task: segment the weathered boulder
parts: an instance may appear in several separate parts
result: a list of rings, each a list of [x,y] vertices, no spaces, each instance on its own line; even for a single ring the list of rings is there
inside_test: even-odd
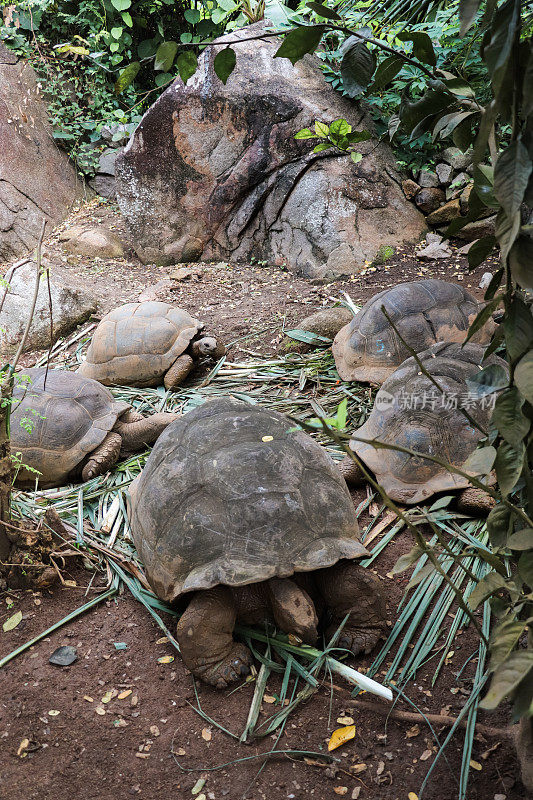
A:
[[[9,286],[0,314],[0,356],[3,361],[9,358],[17,348],[25,329],[36,280],[36,266],[32,261],[15,269],[11,268],[4,277]],[[55,278],[50,276],[50,291],[52,304],[53,340],[65,335],[90,316],[97,308],[96,299],[84,290],[72,285],[68,285]],[[25,350],[49,347],[51,333],[48,288],[46,279],[41,278],[36,306]],[[4,287],[0,291],[0,299],[4,294]]]
[[[442,189],[433,187],[429,188],[423,188],[418,191],[415,197],[415,202],[418,208],[425,214],[429,214],[439,208],[445,200],[445,195]]]
[[[449,201],[433,212],[427,217],[427,222],[431,225],[440,225],[449,222],[453,219],[460,216],[460,204],[459,199],[455,199]]]
[[[293,139],[297,131],[313,125],[316,118],[326,122],[345,117],[356,129],[370,128],[372,123],[361,106],[341,97],[324,80],[317,58],[307,56],[293,67],[288,59],[272,58],[280,42],[274,39],[243,41],[263,30],[263,22],[223,38],[236,40],[237,66],[225,85],[215,76],[213,62],[222,45],[205,48],[198,71],[186,86],[178,79],[167,89],[145,115],[116,164],[117,198],[138,254],[144,262],[171,263],[183,261],[229,260],[246,263],[251,257],[287,267],[305,276],[319,279],[354,273],[375,256],[381,246],[419,240],[425,227],[422,216],[404,197],[390,149],[372,140],[361,145],[361,153],[368,153],[357,165],[338,152],[311,153],[314,142]]]
[[[65,249],[74,254],[91,258],[112,259],[124,258],[124,248],[119,237],[104,227],[94,226],[74,226],[61,232],[59,238]]]
[[[0,41],[0,263],[31,250],[39,238],[43,217],[51,227],[65,216],[72,203],[83,194],[83,186],[67,156],[58,149],[54,142],[45,104],[41,97],[35,74],[30,65],[10,51]]]

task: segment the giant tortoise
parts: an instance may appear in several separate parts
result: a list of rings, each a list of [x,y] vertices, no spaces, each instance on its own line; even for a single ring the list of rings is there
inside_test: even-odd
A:
[[[42,487],[61,485],[71,480],[81,479],[85,481],[104,473],[113,465],[122,453],[135,451],[153,443],[170,422],[176,419],[178,415],[169,413],[156,413],[146,418],[132,409],[128,403],[116,400],[108,389],[96,381],[73,372],[31,367],[16,376],[10,423],[11,433],[11,449],[14,454],[20,453],[24,467],[17,472],[16,484],[22,486],[33,484],[40,472],[39,482]]]
[[[461,342],[465,340],[469,327],[480,310],[480,305],[472,295],[459,285],[435,279],[428,279],[399,284],[377,294],[369,300],[348,325],[344,326],[335,337],[332,348],[338,373],[343,380],[368,382],[379,385],[411,354],[408,347],[418,353],[438,342]],[[475,335],[472,341],[487,345],[496,326],[490,319]],[[382,311],[383,306],[389,320]]]
[[[352,436],[350,447],[372,473],[392,500],[409,504],[421,503],[435,493],[464,489],[459,502],[464,510],[486,513],[492,505],[491,499],[484,491],[470,488],[468,478],[448,471],[441,465],[426,458],[426,454],[471,474],[467,461],[489,429],[494,395],[478,395],[467,381],[483,367],[496,363],[506,370],[506,363],[494,354],[484,360],[485,348],[478,344],[439,343],[417,355],[428,375],[424,374],[414,357],[407,359],[384,383],[378,392],[369,418]],[[347,455],[340,467],[348,483],[358,485],[364,481],[364,475],[358,464]],[[419,455],[374,446],[370,440],[418,452]]]
[[[99,323],[93,335],[87,354],[78,371],[83,375],[97,380],[105,385],[123,385],[139,387],[159,386],[162,382],[168,390],[177,388],[188,375],[197,360],[203,357],[219,358],[226,350],[213,337],[202,335],[203,323],[190,316],[188,312],[164,302],[146,301],[147,302],[125,304],[108,313]]]
[[[317,638],[318,615],[328,609],[331,617],[325,636],[329,636],[349,614],[337,645],[356,653],[370,651],[385,630],[385,603],[378,578],[353,561],[368,554],[360,541],[354,508],[343,476],[324,450],[282,414],[228,399],[211,400],[180,418],[161,435],[131,491],[131,525],[135,545],[144,563],[149,581],[158,596],[171,604],[185,595],[188,603],[178,624],[177,635],[183,660],[196,677],[221,688],[247,674],[252,656],[246,647],[232,638],[235,621],[253,624],[273,621],[280,629],[312,644]]]

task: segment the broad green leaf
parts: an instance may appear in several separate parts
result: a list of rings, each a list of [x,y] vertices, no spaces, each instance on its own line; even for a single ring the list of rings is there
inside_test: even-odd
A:
[[[359,152],[352,152],[350,157],[351,157],[352,162],[355,164],[359,163],[362,159],[363,155]]]
[[[512,275],[517,284],[526,289],[533,290],[533,238],[529,235],[519,235],[511,248],[509,255],[509,263]]]
[[[529,551],[521,554],[518,561],[518,571],[521,578],[532,590],[533,588],[533,551]]]
[[[526,118],[533,114],[533,50],[530,49],[530,51],[526,68],[524,75],[523,84],[522,115]]]
[[[483,205],[493,208],[499,208],[499,204],[494,195],[494,172],[492,167],[484,164],[474,164],[474,178],[473,193],[482,201]]]
[[[533,528],[525,528],[511,535],[507,542],[507,547],[512,550],[522,551],[523,550],[533,550]]]
[[[125,69],[121,71],[114,87],[116,93],[119,94],[128,86],[133,82],[140,69],[140,62],[136,61],[129,64]]]
[[[392,570],[392,574],[398,574],[406,570],[422,556],[424,551],[416,544],[409,552],[399,557]]]
[[[181,78],[184,84],[194,75],[197,69],[197,57],[190,49],[181,53],[180,54],[177,59],[176,65]]]
[[[294,137],[296,139],[315,139],[318,137],[317,136],[314,132],[307,128],[306,128],[297,132]]]
[[[499,287],[500,287],[504,272],[503,268],[499,268],[492,277],[484,296],[485,301],[492,300],[495,294]]]
[[[230,47],[226,47],[217,54],[214,60],[214,68],[215,72],[224,85],[227,81],[234,69],[236,64],[236,52]]]
[[[458,126],[471,116],[476,113],[472,111],[462,112],[455,111],[451,113],[443,115],[436,123],[433,129],[433,139],[434,141],[439,137],[443,139],[449,136],[455,129]]]
[[[468,605],[474,610],[491,595],[499,591],[506,586],[506,579],[497,572],[490,572],[477,584],[468,599]]]
[[[329,132],[331,136],[343,137],[352,132],[352,126],[348,123],[346,119],[341,118],[335,120],[330,124],[329,128]]]
[[[478,10],[482,0],[460,0],[459,5],[460,29],[460,36],[463,37],[469,29],[475,19]]]
[[[316,135],[320,138],[327,138],[329,133],[329,127],[327,124],[317,120],[314,125]]]
[[[466,384],[470,391],[478,397],[488,396],[496,391],[507,387],[509,380],[508,373],[505,367],[501,364],[490,364],[466,379]]]
[[[133,27],[133,20],[129,12],[122,12],[121,16],[123,20],[128,27]]]
[[[326,345],[331,344],[331,339],[312,332],[301,329],[293,329],[285,331],[286,336],[293,339],[304,343],[323,346]]]
[[[469,341],[476,332],[480,330],[491,317],[493,313],[500,304],[502,300],[501,295],[492,299],[477,315],[474,321],[470,326],[465,343]]]
[[[307,2],[307,6],[313,10],[316,14],[324,18],[334,20],[342,20],[341,16],[335,11],[320,3],[316,2]]]
[[[402,123],[405,127],[412,137],[417,126],[425,120],[431,120],[433,116],[456,104],[456,99],[446,89],[445,84],[441,81],[429,81],[430,87],[420,99],[412,102],[403,99],[400,108],[400,118]]]
[[[487,527],[490,541],[493,547],[498,548],[504,547],[512,530],[511,513],[507,507],[502,503],[498,503],[490,512],[487,518]]]
[[[111,0],[112,5],[117,11],[122,12],[128,10],[131,6],[133,0]]]
[[[312,152],[317,153],[331,148],[332,144],[328,142],[324,142],[319,144],[314,147]]]
[[[436,66],[436,57],[431,40],[428,34],[423,32],[404,31],[398,34],[396,37],[402,41],[411,41],[413,44],[413,54],[419,61],[432,67]]]
[[[526,650],[512,653],[506,661],[500,665],[494,674],[491,683],[488,693],[481,703],[481,707],[487,710],[491,710],[496,708],[502,700],[509,696],[522,680],[533,668],[533,650]]]
[[[369,140],[371,137],[371,133],[367,130],[360,131],[353,131],[345,135],[348,142],[352,144],[361,142]]]
[[[201,17],[200,11],[193,8],[189,8],[184,11],[184,19],[192,25],[196,25],[200,21]]]
[[[138,55],[140,59],[145,59],[153,57],[156,53],[158,45],[157,41],[154,39],[148,39],[140,42],[137,49]]]
[[[518,212],[510,219],[502,208],[497,214],[495,225],[495,234],[500,246],[500,258],[503,263],[508,255],[520,231],[520,212]]]
[[[462,466],[462,470],[472,475],[488,475],[493,467],[496,456],[496,449],[492,446],[489,445],[475,450],[466,460]]]
[[[23,615],[21,611],[17,611],[16,613],[9,618],[4,622],[2,627],[4,632],[7,632],[12,630],[19,625],[20,622],[22,621]]]
[[[524,439],[529,430],[531,423],[525,416],[522,411],[524,400],[517,388],[514,386],[508,388],[496,399],[494,411],[492,417],[493,423],[503,438],[513,446],[517,447],[522,439]]]
[[[389,56],[379,63],[372,82],[368,89],[369,94],[375,93],[383,88],[394,79],[401,70],[404,63],[403,59],[396,56]]]
[[[467,81],[460,77],[454,77],[446,78],[444,82],[449,91],[459,97],[466,98],[475,98],[475,92]]]
[[[474,269],[486,260],[486,259],[492,252],[496,244],[496,240],[494,236],[485,236],[475,242],[470,248],[467,255],[468,259],[469,268]]]
[[[156,86],[161,87],[166,85],[172,82],[175,78],[175,76],[169,73],[158,73],[155,77],[155,82]]]
[[[285,36],[281,45],[273,56],[275,57],[282,58],[288,58],[293,65],[305,55],[309,53],[313,53],[320,42],[325,29],[325,25],[317,25],[313,26],[300,26],[292,30]]]
[[[123,33],[123,27],[113,27],[110,32],[113,39],[118,40],[120,39]]]
[[[494,671],[499,665],[503,663],[514,649],[527,624],[526,620],[517,620],[514,618],[506,618],[497,625],[493,630],[491,634],[490,655],[491,655],[490,666],[491,671]]]
[[[507,0],[497,9],[488,32],[488,41],[483,48],[483,57],[492,79],[493,91],[496,96],[505,76],[520,18],[520,0]]]
[[[370,82],[375,69],[375,55],[368,47],[366,43],[362,41],[358,41],[346,50],[342,59],[340,69],[344,91],[351,99],[361,95]]]
[[[512,142],[498,157],[494,172],[494,195],[510,218],[519,211],[533,166],[526,147],[517,139]]]
[[[193,37],[190,31],[187,31],[180,34],[180,42],[183,44],[190,44],[192,41]]]
[[[517,364],[514,375],[515,382],[522,394],[530,404],[533,404],[533,350],[530,350]]]
[[[165,41],[160,44],[157,49],[154,66],[155,71],[169,72],[170,68],[171,68],[179,46],[177,42],[173,41]]]
[[[504,496],[508,495],[514,488],[519,478],[523,467],[524,447],[521,442],[515,447],[504,441],[499,444],[494,465],[499,487]]]

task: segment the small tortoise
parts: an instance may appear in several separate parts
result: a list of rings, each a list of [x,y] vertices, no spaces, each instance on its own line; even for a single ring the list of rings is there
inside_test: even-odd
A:
[[[467,380],[483,367],[496,364],[507,367],[502,359],[493,355],[483,361],[485,348],[477,344],[439,343],[418,354],[418,358],[439,388],[423,373],[413,357],[409,358],[386,380],[376,396],[372,411],[366,422],[352,436],[350,447],[374,475],[379,483],[393,500],[409,504],[421,503],[435,493],[463,489],[459,499],[462,510],[472,513],[486,513],[493,505],[491,497],[481,490],[470,488],[468,480],[425,458],[424,454],[432,455],[472,475],[465,463],[489,429],[494,395],[477,396],[469,390]],[[348,483],[358,485],[364,481],[363,470],[347,455],[340,467]],[[374,440],[420,452],[420,457],[390,449],[376,448],[363,440]]]
[[[368,382],[379,386],[411,353],[402,342],[382,311],[382,305],[403,340],[417,353],[438,342],[463,342],[470,326],[480,309],[480,305],[472,295],[458,285],[434,279],[398,284],[373,296],[354,317],[351,323],[342,328],[335,338],[332,349],[338,373],[343,380]],[[495,327],[490,319],[472,339],[476,342],[487,345]]]
[[[312,644],[317,640],[318,615],[329,608],[330,621],[327,638],[349,614],[338,643],[354,653],[370,652],[386,628],[385,603],[378,578],[352,561],[368,554],[360,541],[354,507],[342,476],[326,452],[306,434],[295,431],[293,423],[278,413],[228,399],[218,399],[205,404],[180,418],[160,437],[131,492],[131,524],[135,545],[146,566],[148,580],[159,597],[170,603],[187,594],[188,604],[178,624],[177,635],[185,665],[199,678],[221,689],[247,673],[252,660],[249,650],[232,638],[235,621],[253,625],[273,621],[280,629]]]
[[[204,325],[184,310],[163,302],[148,301],[140,303],[128,303],[108,313],[97,326],[88,349],[86,359],[78,369],[81,374],[99,381],[105,385],[123,385],[140,387],[159,386],[162,382],[169,391],[178,387],[187,376],[198,359],[202,357],[220,358],[226,351],[213,337],[200,335]]]
[[[42,474],[39,479],[41,487],[57,486],[79,478],[85,481],[104,473],[116,462],[121,453],[133,452],[153,443],[170,422],[174,421],[178,415],[169,413],[157,413],[145,418],[125,402],[115,400],[110,391],[98,382],[73,372],[33,368],[25,370],[16,378],[13,395],[15,400],[10,419],[12,453],[21,452],[22,463],[32,469],[21,469],[18,473],[16,483],[22,486],[35,484],[35,470]]]

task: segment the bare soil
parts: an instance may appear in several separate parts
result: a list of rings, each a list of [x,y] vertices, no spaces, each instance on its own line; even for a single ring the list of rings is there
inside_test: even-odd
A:
[[[407,800],[410,791],[417,794],[437,749],[427,725],[388,719],[383,713],[359,709],[340,678],[332,691],[328,682],[290,717],[282,737],[241,744],[196,714],[192,679],[178,657],[168,665],[157,662],[162,655],[176,655],[168,643],[157,643],[163,634],[141,605],[127,591],[58,630],[0,670],[0,800],[53,800],[69,796],[92,800],[122,800],[126,798],[194,798],[198,800],[284,798],[359,798],[363,800]],[[193,265],[199,274],[164,286],[157,296],[186,307],[227,342],[234,342],[232,360],[246,358],[250,351],[266,355],[276,352],[285,330],[297,321],[348,292],[356,304],[394,283],[423,276],[461,281],[476,294],[481,273],[494,270],[489,262],[468,275],[465,257],[457,256],[428,265],[420,264],[412,250],[399,253],[386,264],[349,279],[325,285],[313,285],[286,272],[260,265]],[[48,257],[59,265],[57,271],[90,287],[100,297],[102,313],[122,302],[136,299],[147,287],[168,278],[173,269],[141,266],[130,251],[123,261],[97,262],[65,255],[54,234],[47,242]],[[63,576],[77,585],[43,592],[21,591],[0,593],[0,624],[20,609],[23,620],[13,631],[0,633],[0,658],[80,606],[92,575],[73,561]],[[524,797],[512,744],[506,734],[506,710],[491,715],[480,711],[479,721],[502,731],[492,736],[476,733],[468,800],[517,800]],[[431,660],[408,686],[409,699],[424,713],[457,715],[468,696],[476,666],[477,638],[470,629],[456,637],[454,649],[434,687],[430,684],[435,662]],[[203,710],[238,736],[244,727],[254,687],[246,684],[233,693],[197,686]],[[453,800],[457,794],[464,730],[455,736],[435,769],[423,796],[427,800]],[[407,578],[389,573],[398,556],[412,547],[409,534],[402,533],[374,563],[387,591],[390,619],[394,618]],[[317,755],[304,760],[282,754],[266,760],[254,757],[270,749],[327,752],[327,740],[343,716],[354,717],[357,738],[333,753],[340,761],[327,765]],[[112,205],[92,203],[65,223],[99,220],[121,232],[121,223]],[[52,652],[63,643],[77,647],[78,659],[71,667],[56,667],[47,662]],[[101,700],[112,688],[130,695],[102,704]],[[103,576],[98,575],[88,591],[88,598],[101,590]],[[260,719],[265,719],[280,707],[264,703]],[[358,657],[351,665],[363,670],[372,660]],[[276,696],[280,684],[272,679],[266,693]],[[200,778],[206,782],[193,796],[192,789]],[[437,725],[436,731],[442,741],[448,729]],[[407,703],[400,701],[397,708],[414,711]],[[116,650],[115,643],[126,643],[127,649]],[[30,744],[16,754],[25,738]]]

